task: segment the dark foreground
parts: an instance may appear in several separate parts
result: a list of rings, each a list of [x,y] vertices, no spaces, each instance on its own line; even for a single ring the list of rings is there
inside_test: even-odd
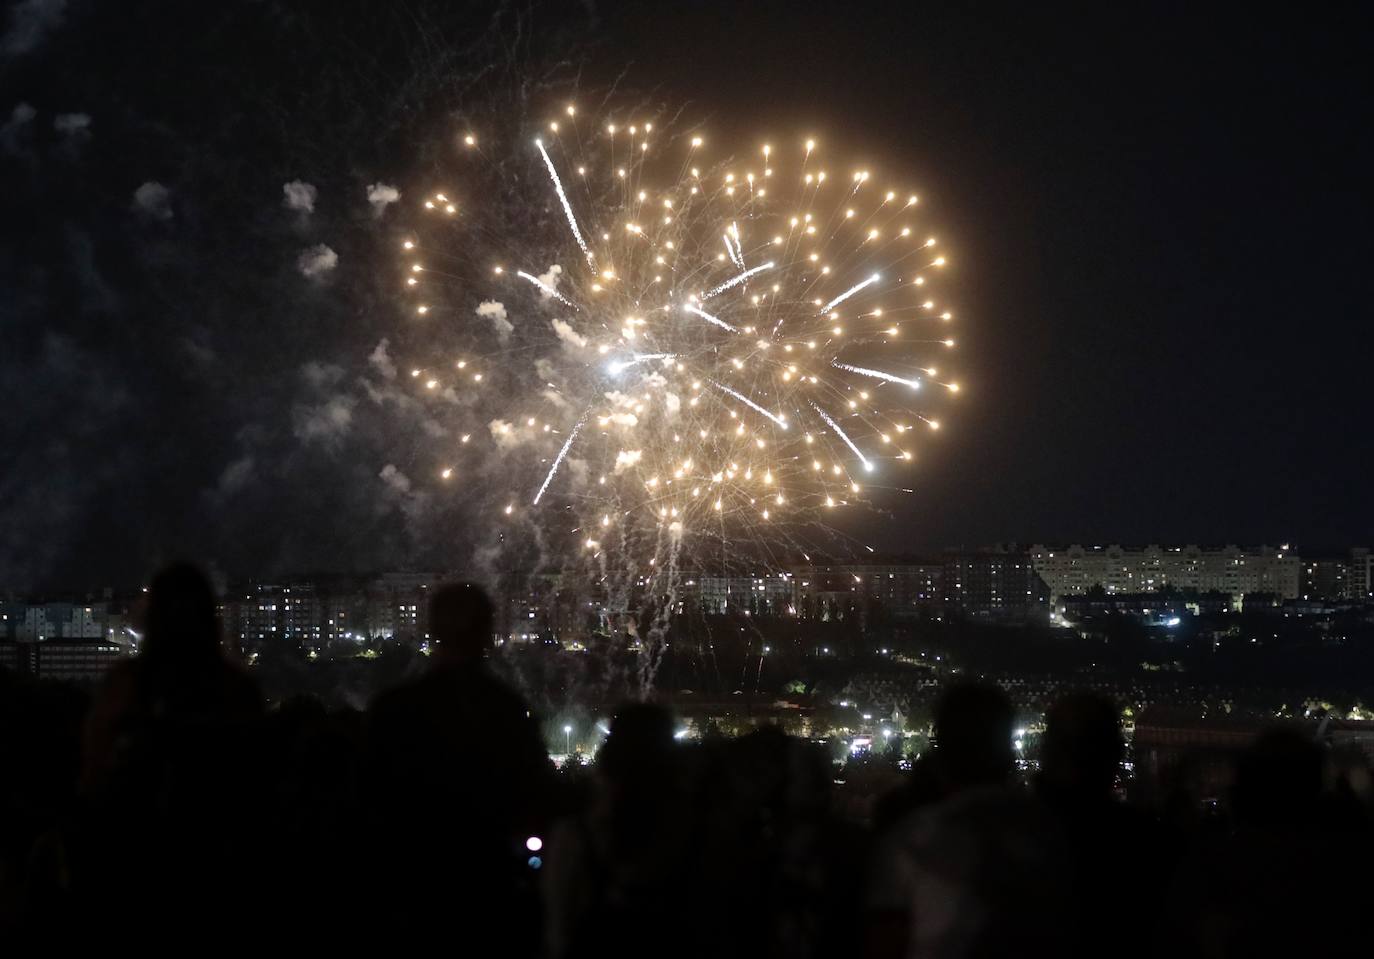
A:
[[[483,662],[492,611],[481,591],[460,585],[436,591],[431,622],[437,645],[427,674],[380,696],[366,712],[329,711],[312,698],[291,700],[269,713],[252,678],[221,654],[210,589],[192,569],[174,567],[153,583],[143,652],[115,668],[90,702],[68,687],[28,684],[0,675],[4,818],[0,830],[0,925],[7,941],[134,943],[199,951],[223,942],[386,942],[391,950],[510,956],[698,956],[1297,955],[1359,942],[1371,845],[1369,769],[1332,757],[1295,729],[1277,728],[1252,744],[1238,762],[1229,802],[1213,810],[1162,796],[1154,808],[1129,807],[1115,799],[1122,746],[1115,707],[1090,695],[1067,694],[1048,714],[1038,770],[1024,783],[1015,776],[1012,709],[999,690],[974,684],[947,688],[935,714],[936,744],[864,819],[837,814],[831,758],[817,747],[773,730],[690,745],[675,740],[672,716],[652,704],[627,705],[619,712],[590,772],[553,769],[528,708]]]

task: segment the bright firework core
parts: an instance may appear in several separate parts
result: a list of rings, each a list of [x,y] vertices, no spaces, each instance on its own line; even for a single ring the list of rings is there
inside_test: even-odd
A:
[[[413,371],[420,394],[444,394],[473,423],[433,469],[446,482],[460,481],[472,457],[511,457],[510,482],[497,511],[503,524],[525,519],[575,535],[583,554],[620,569],[676,567],[680,551],[708,544],[760,544],[765,555],[832,509],[862,500],[865,482],[900,488],[920,434],[938,424],[914,404],[954,394],[957,384],[936,378],[935,355],[949,352],[951,310],[935,290],[946,259],[920,220],[916,195],[876,185],[869,173],[826,164],[812,140],[777,149],[763,145],[712,163],[700,138],[634,124],[583,121],[568,107],[565,117],[491,155],[491,138],[464,137],[453,179],[420,200],[419,218],[404,242],[403,289],[413,315],[444,324],[444,342],[463,343],[458,354]],[[465,220],[483,221],[480,168],[515,158],[529,205],[544,212],[539,238],[493,237],[489,226],[456,237]]]

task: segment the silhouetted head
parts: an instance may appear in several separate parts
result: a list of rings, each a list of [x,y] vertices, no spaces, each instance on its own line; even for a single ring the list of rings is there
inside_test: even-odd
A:
[[[774,726],[764,726],[732,741],[731,746],[734,753],[737,771],[759,801],[773,803],[788,779],[790,758],[789,737],[780,729]]]
[[[158,661],[192,661],[213,659],[219,655],[219,638],[215,596],[209,580],[199,569],[188,563],[176,563],[156,574],[148,590],[142,651],[145,656]]]
[[[1124,747],[1116,707],[1109,699],[1092,693],[1071,693],[1058,700],[1047,713],[1045,731],[1041,743],[1041,781],[1044,787],[1055,792],[1093,798],[1106,797],[1114,783]]]
[[[1233,808],[1238,821],[1246,824],[1264,826],[1313,824],[1323,785],[1323,752],[1307,734],[1297,729],[1280,727],[1262,733],[1238,761],[1233,789]]]
[[[460,663],[480,660],[491,647],[494,613],[492,604],[481,586],[470,583],[444,584],[435,590],[430,600],[430,635],[434,644],[433,653],[441,663]]]
[[[1003,783],[1013,766],[1012,737],[1013,713],[1009,700],[997,686],[979,683],[957,683],[947,688],[939,700],[935,712],[935,731],[939,769],[951,788]]]
[[[598,755],[598,769],[610,780],[619,780],[638,775],[649,775],[651,771],[661,769],[673,753],[675,746],[672,714],[662,706],[646,703],[634,703],[622,707],[615,716],[610,727],[610,733]]]

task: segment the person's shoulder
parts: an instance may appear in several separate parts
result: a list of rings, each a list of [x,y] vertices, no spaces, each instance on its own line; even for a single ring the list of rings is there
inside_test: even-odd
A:
[[[263,699],[260,685],[255,677],[245,668],[235,663],[226,662],[222,674],[224,687],[237,706],[250,710],[263,710]]]
[[[1033,811],[1036,807],[1035,799],[1023,790],[1003,785],[989,785],[963,789],[935,806],[948,816],[978,816],[988,813],[1017,813]]]
[[[914,842],[928,841],[961,829],[982,829],[991,824],[999,824],[1015,828],[1041,818],[1039,809],[1033,799],[1022,791],[1002,786],[984,786],[964,789],[944,799],[914,810],[898,821],[895,831]]]
[[[112,716],[123,714],[132,708],[137,699],[143,667],[141,661],[137,657],[117,660],[105,671],[94,694],[87,716],[88,723],[109,722]]]
[[[387,715],[403,709],[415,701],[418,695],[418,682],[414,679],[410,679],[382,690],[373,697],[368,707],[367,712],[370,716]]]
[[[516,690],[484,663],[472,663],[456,667],[447,672],[441,671],[435,675],[443,675],[447,681],[463,689],[467,694],[481,698],[488,705],[518,707],[523,711],[525,708],[523,699]]]
[[[99,686],[101,692],[107,692],[129,688],[137,685],[140,677],[144,671],[144,664],[141,658],[136,656],[118,659],[107,668],[102,677]]]

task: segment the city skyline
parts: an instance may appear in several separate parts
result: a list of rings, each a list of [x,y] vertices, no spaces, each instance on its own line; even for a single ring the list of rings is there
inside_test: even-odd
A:
[[[1369,547],[1360,544],[1310,547],[1287,543],[1250,543],[1235,541],[1166,543],[1161,541],[1084,543],[1059,539],[1033,543],[1004,540],[972,546],[945,546],[937,549],[873,550],[843,554],[812,554],[800,552],[766,561],[733,560],[726,566],[714,566],[706,561],[681,568],[681,581],[700,575],[737,576],[770,575],[802,568],[938,563],[946,556],[961,554],[1023,554],[1053,568],[1056,555],[1062,563],[1070,557],[1091,558],[1099,567],[1111,556],[1129,556],[1134,563],[1145,557],[1156,565],[1171,554],[1204,555],[1242,555],[1248,553],[1286,555],[1296,569],[1332,564],[1359,567],[1362,581],[1374,582],[1374,558]],[[514,565],[499,569],[479,569],[470,565],[449,567],[404,565],[343,571],[327,569],[259,570],[210,568],[209,573],[221,595],[240,586],[257,584],[328,583],[358,583],[388,579],[432,583],[449,579],[496,580],[514,573],[576,578],[575,569],[541,566],[532,570]],[[0,583],[0,596],[74,603],[92,599],[136,595],[140,588],[139,580],[50,584],[38,589],[16,589],[12,584]]]

